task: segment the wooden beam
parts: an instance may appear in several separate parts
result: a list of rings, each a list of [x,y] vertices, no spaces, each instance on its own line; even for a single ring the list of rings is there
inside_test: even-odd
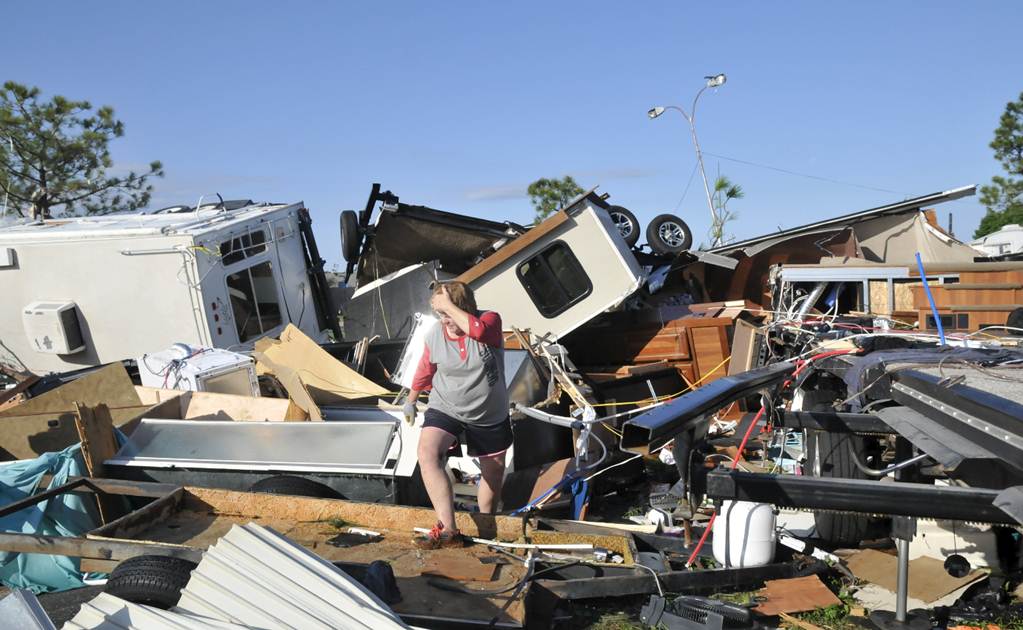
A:
[[[74,402],[75,409],[74,422],[81,444],[81,452],[86,469],[90,477],[103,477],[105,472],[104,462],[114,456],[117,451],[116,439],[114,435],[113,424],[109,408],[102,403],[93,407]],[[103,493],[98,493],[96,499],[101,523],[107,523],[117,518],[123,511],[119,502]]]
[[[179,545],[121,540],[44,536],[29,534],[0,532],[0,550],[17,553],[34,553],[119,561],[141,555],[161,555],[182,558],[197,562],[202,559],[202,550]]]

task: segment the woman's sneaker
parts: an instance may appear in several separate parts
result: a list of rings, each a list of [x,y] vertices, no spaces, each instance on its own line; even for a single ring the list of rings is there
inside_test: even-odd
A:
[[[443,523],[438,522],[428,533],[418,535],[413,539],[413,543],[419,548],[425,550],[434,550],[444,548],[461,547],[465,547],[467,543],[466,538],[457,530],[444,530]]]

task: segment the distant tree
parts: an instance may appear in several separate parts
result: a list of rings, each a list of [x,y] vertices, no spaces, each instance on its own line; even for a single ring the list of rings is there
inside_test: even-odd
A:
[[[7,81],[0,92],[0,190],[8,197],[11,207],[24,216],[27,212],[36,218],[48,218],[62,214],[103,213],[137,209],[149,203],[151,191],[150,178],[164,176],[160,161],[152,161],[144,173],[130,172],[123,176],[109,175],[108,170],[113,166],[108,146],[110,140],[124,134],[124,124],[115,118],[112,107],[104,106],[93,111],[88,101],[72,101],[58,95],[47,102],[39,99],[40,89]]]
[[[710,231],[710,235],[712,246],[724,244],[731,240],[730,236],[726,235],[725,228],[727,223],[736,219],[739,215],[727,207],[728,202],[734,199],[740,199],[744,197],[744,192],[740,186],[731,182],[726,176],[718,175],[715,181],[712,199],[715,215]]]
[[[1008,177],[994,176],[990,185],[982,186],[980,201],[987,207],[987,211],[973,237],[978,238],[993,232],[1010,223],[1023,223],[1023,161],[1023,92],[1018,99],[1008,103],[1000,119],[1000,125],[995,131],[995,137],[989,146],[994,150],[995,156],[1007,173]]]
[[[566,175],[561,179],[551,179],[543,178],[535,181],[529,185],[527,192],[536,212],[536,222],[540,221],[564,206],[575,197],[584,192],[584,191],[571,176]]]

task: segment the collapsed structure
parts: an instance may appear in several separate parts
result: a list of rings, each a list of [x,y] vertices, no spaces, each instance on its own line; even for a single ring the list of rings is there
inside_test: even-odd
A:
[[[406,622],[520,625],[550,623],[561,601],[655,593],[642,615],[649,625],[670,624],[698,610],[704,623],[754,623],[752,614],[697,597],[667,602],[665,592],[700,594],[832,571],[803,543],[777,533],[770,506],[815,511],[814,541],[830,550],[888,536],[897,541],[899,575],[894,622],[907,624],[911,545],[918,518],[986,523],[1001,552],[988,564],[1012,577],[1021,571],[1018,529],[1023,520],[1023,403],[1013,387],[1023,355],[1013,334],[1023,313],[1023,263],[988,260],[941,229],[927,207],[975,193],[975,186],[931,194],[697,252],[683,220],[659,215],[642,246],[634,214],[590,190],[541,223],[528,228],[412,205],[374,185],[364,210],[340,215],[348,286],[328,288],[303,205],[221,204],[138,216],[57,222],[0,230],[1,274],[18,274],[17,306],[0,314],[0,339],[21,382],[0,397],[0,445],[11,459],[25,459],[81,446],[88,480],[32,496],[35,486],[4,515],[69,492],[91,492],[97,526],[61,540],[60,551],[100,571],[141,553],[193,558],[232,517],[273,520],[303,544],[355,574],[408,530],[431,525],[429,513],[405,506],[428,505],[414,457],[419,428],[403,422],[397,406],[420,353],[433,282],[457,279],[473,288],[481,305],[500,312],[506,327],[505,372],[515,432],[502,517],[458,516],[486,549],[525,548],[506,590],[486,587],[477,552],[441,573],[469,581],[459,587],[429,581],[427,558],[393,572],[418,584],[394,611]],[[146,278],[145,295],[160,293],[173,323],[115,336],[129,314],[98,309],[85,286],[42,282],[33,274],[47,247],[76,242],[98,262]],[[200,378],[203,347],[247,351],[237,369],[258,376],[264,399],[216,392],[228,379]],[[372,530],[354,542],[370,555],[326,551],[323,530],[308,525],[313,512]],[[449,460],[459,502],[471,508],[479,469],[464,451]],[[639,534],[609,523],[615,498],[630,498],[645,514]],[[0,549],[36,554],[45,548],[38,534],[0,534]],[[136,370],[188,390],[182,394],[132,385]],[[129,514],[110,495],[121,491],[150,502]],[[496,618],[463,603],[476,596],[506,608]],[[277,502],[249,492],[315,497],[314,503]],[[946,619],[966,618],[968,597],[944,613]],[[112,362],[114,366],[53,375],[46,373]],[[426,602],[438,597],[456,598],[441,612]]]

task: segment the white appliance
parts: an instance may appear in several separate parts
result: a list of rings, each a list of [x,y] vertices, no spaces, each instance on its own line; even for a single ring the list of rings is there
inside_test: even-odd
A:
[[[138,367],[142,385],[150,387],[220,393],[249,396],[260,396],[254,361],[249,356],[216,348],[196,348],[178,342],[170,348],[160,352],[142,355],[138,360]]]
[[[36,301],[23,308],[22,317],[25,332],[30,344],[35,351],[48,354],[73,354],[86,348],[77,313],[77,305],[73,302],[45,301]]]

